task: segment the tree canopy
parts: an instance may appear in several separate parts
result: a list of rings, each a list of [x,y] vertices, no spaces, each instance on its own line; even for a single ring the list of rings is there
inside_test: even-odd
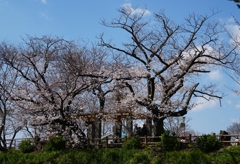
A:
[[[239,134],[240,132],[240,123],[236,122],[233,123],[229,126],[227,128],[227,132],[229,132],[231,134]]]
[[[221,100],[224,94],[219,91],[216,84],[207,81],[201,82],[200,78],[214,69],[223,68],[231,68],[236,59],[238,44],[231,44],[223,42],[221,36],[227,33],[219,22],[211,19],[217,13],[207,16],[192,14],[185,18],[183,24],[178,24],[169,19],[163,12],[154,13],[154,20],[146,19],[144,10],[137,14],[125,7],[119,9],[120,16],[109,23],[103,19],[102,24],[107,27],[122,31],[128,35],[121,45],[114,44],[114,40],[107,41],[104,34],[100,35],[98,45],[93,44],[89,46],[84,43],[81,44],[58,37],[45,35],[41,37],[35,37],[27,36],[19,46],[5,42],[0,43],[0,74],[1,78],[0,85],[1,94],[0,99],[0,119],[2,123],[0,127],[0,135],[3,139],[8,132],[14,137],[19,130],[24,130],[32,136],[48,137],[52,135],[63,135],[73,142],[78,142],[85,134],[88,124],[87,118],[79,117],[91,113],[101,130],[101,121],[115,120],[119,112],[129,112],[133,119],[143,115],[147,118],[153,120],[153,127],[154,135],[159,136],[164,132],[164,122],[165,118],[184,116],[197,105],[196,98],[202,98],[208,100]],[[1,139],[2,145],[7,144]]]
[[[128,83],[132,88],[121,104],[131,104],[131,106],[143,106],[149,114],[153,117],[155,128],[155,135],[160,135],[163,131],[163,120],[168,117],[178,117],[184,115],[196,105],[194,98],[200,97],[207,100],[216,99],[221,99],[222,95],[218,91],[217,87],[212,83],[201,85],[197,78],[204,74],[211,72],[212,69],[220,66],[227,67],[233,62],[236,54],[235,50],[237,46],[233,46],[223,43],[219,36],[224,32],[219,21],[209,21],[214,14],[209,16],[205,16],[193,14],[186,18],[183,24],[177,24],[168,18],[164,13],[160,12],[154,14],[155,18],[154,21],[145,20],[145,10],[138,14],[134,13],[128,8],[123,8],[119,10],[121,16],[114,19],[109,23],[104,20],[102,24],[109,28],[120,29],[128,34],[128,40],[118,47],[111,42],[105,42],[104,35],[100,36],[100,45],[127,56],[134,67],[129,72],[121,75],[121,80]]]

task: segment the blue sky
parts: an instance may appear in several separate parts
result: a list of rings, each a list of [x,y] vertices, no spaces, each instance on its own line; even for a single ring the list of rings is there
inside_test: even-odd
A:
[[[158,0],[89,0],[85,1],[81,0],[0,0],[0,41],[7,41],[16,43],[21,42],[21,37],[25,37],[27,35],[40,37],[47,34],[63,37],[66,39],[70,39],[77,40],[82,39],[86,41],[97,42],[96,36],[103,32],[117,41],[123,40],[125,36],[117,34],[112,30],[102,26],[99,21],[103,18],[110,21],[113,18],[118,16],[117,10],[122,6],[127,4],[133,7],[143,8],[149,10],[149,16],[154,12],[164,10],[166,15],[175,21],[181,23],[188,14],[193,13],[205,15],[211,13],[211,10],[219,10],[221,12],[215,16],[215,19],[220,19],[230,25],[233,25],[230,20],[232,15],[239,16],[240,11],[233,2],[226,0],[200,0],[196,1],[192,0],[178,0],[174,1]],[[233,121],[239,121],[240,117],[240,97],[236,95],[226,88],[225,85],[229,86],[238,87],[235,83],[231,82],[227,76],[221,71],[215,70],[214,72],[204,78],[207,80],[211,80],[217,83],[220,87],[227,95],[222,101],[222,108],[218,101],[209,102],[201,104],[193,110],[189,112],[186,116],[191,118],[190,124],[192,129],[202,133],[209,133],[213,132],[217,133],[221,130],[225,130]]]

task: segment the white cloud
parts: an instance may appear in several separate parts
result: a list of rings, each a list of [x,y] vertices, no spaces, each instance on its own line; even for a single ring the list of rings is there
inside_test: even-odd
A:
[[[41,17],[47,20],[52,20],[52,18],[48,16],[49,15],[45,12],[42,12],[40,15]]]
[[[237,109],[240,109],[240,103],[235,106]]]
[[[142,14],[144,11],[144,15],[150,15],[151,13],[149,10],[145,9],[137,8],[135,9],[133,8],[131,3],[126,3],[124,4],[123,5],[124,9],[130,14],[133,15],[138,14]]]
[[[240,44],[240,25],[235,23],[237,22],[232,18],[231,17],[228,21],[229,24],[225,26],[226,28],[232,36],[231,41],[230,39],[230,43],[234,45],[236,44]]]
[[[205,110],[212,109],[216,108],[219,104],[219,101],[215,100],[214,102],[214,100],[208,101],[204,99],[200,98],[198,98],[196,102],[198,105],[191,110],[194,111],[200,111]]]
[[[211,71],[208,75],[208,77],[212,80],[218,81],[222,79],[223,76],[222,75],[219,70],[213,70],[215,71]]]
[[[236,39],[237,42],[240,42],[240,26],[238,25],[229,25],[228,28],[231,32],[233,36],[233,39]]]
[[[181,63],[181,65],[186,65],[186,63],[194,58],[195,58],[196,52],[201,53],[199,52],[204,51],[204,55],[203,56],[198,58],[197,61],[200,62],[214,63],[216,61],[213,59],[205,56],[205,55],[209,55],[216,58],[219,58],[219,52],[217,51],[209,45],[207,44],[208,45],[201,46],[197,46],[189,49],[183,52],[183,59]],[[198,69],[203,69],[207,70],[211,69],[212,71],[212,65],[210,64],[204,65],[200,64],[196,64],[194,68],[196,67]],[[216,66],[215,68],[217,68]]]
[[[232,104],[232,101],[231,100],[227,100],[227,104],[230,105]]]
[[[235,21],[233,17],[231,17],[226,21],[230,23],[235,23]],[[222,21],[224,21],[223,19]]]
[[[237,124],[240,120],[239,118],[235,119],[231,118],[233,119],[230,119],[232,123],[237,122]]]
[[[232,33],[239,36],[240,34],[240,26],[235,24],[236,25],[230,25],[228,26]]]
[[[44,4],[47,4],[47,0],[42,0],[40,1]]]

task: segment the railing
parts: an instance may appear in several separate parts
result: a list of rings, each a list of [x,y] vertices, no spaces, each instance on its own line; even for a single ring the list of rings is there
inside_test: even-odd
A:
[[[10,148],[10,141],[11,143],[12,139],[6,139],[6,144],[8,148],[18,149],[19,142],[20,144],[23,140],[30,139],[32,138],[16,138],[15,140],[14,138],[11,146]]]
[[[90,148],[94,148],[92,147],[99,148],[103,148],[120,147],[123,145],[124,141],[126,141],[128,139],[127,137],[119,138],[106,137],[103,139],[91,139],[87,138],[85,144],[84,142],[83,147]],[[140,137],[141,143],[147,145],[153,145],[157,143],[156,140],[160,141],[161,137],[159,136],[147,136],[143,137]]]
[[[87,141],[85,145],[85,147],[121,147],[124,142],[124,141],[128,139],[127,137],[115,139],[110,137],[107,137],[103,139],[87,139]],[[143,136],[145,137],[140,137],[141,143],[145,145],[155,145],[161,140],[161,136]],[[236,140],[228,140],[221,140],[221,137],[237,137],[240,138],[240,133],[238,134],[223,134],[225,135],[217,134],[219,135],[213,134],[217,137],[218,137],[220,143],[224,143],[235,144],[240,145],[240,140],[236,141]],[[201,135],[193,135],[193,137],[190,133],[189,135],[185,136],[185,144],[193,143],[196,142],[192,139],[199,137],[201,137]],[[184,137],[175,137],[180,141]],[[110,141],[112,142],[109,142]]]
[[[87,148],[91,148],[95,147],[96,148],[101,148],[106,147],[104,148],[117,147],[121,147],[123,144],[128,138],[126,137],[121,138],[105,137],[104,139],[100,139],[96,138],[94,139],[86,138],[82,143],[81,147]],[[145,137],[140,137],[140,140],[143,145],[155,145],[161,140],[161,136],[143,136]],[[240,133],[238,134],[223,134],[225,135],[217,134],[219,135],[213,134],[218,138],[221,143],[227,143],[232,144],[237,143],[235,144],[240,145],[240,139],[239,141],[229,140],[221,140],[221,137],[236,137],[240,138]],[[20,142],[30,138],[18,138],[14,140],[11,148],[13,148],[17,149]],[[202,136],[192,136],[191,134],[184,137],[186,141],[186,142],[183,143],[189,144],[190,143],[194,143],[194,138],[200,137]],[[7,145],[12,140],[8,139],[7,141]],[[177,137],[179,141],[183,138],[181,137]]]
[[[240,145],[240,133],[238,134],[217,134],[219,135],[213,134],[214,135],[217,137],[219,137],[219,141],[222,143],[227,143],[231,144],[231,143],[235,144]],[[221,140],[221,137],[230,137],[230,140],[229,141],[225,140]],[[231,140],[231,136],[232,137],[238,138],[238,142],[237,140],[232,141],[234,140]]]
[[[123,145],[124,141],[128,139],[127,137],[119,138],[115,139],[111,137],[106,137],[103,139],[86,139],[86,144],[85,142],[84,147],[88,147],[89,148],[94,147],[98,148],[103,147],[109,148],[107,147],[120,147]],[[161,136],[143,136],[145,137],[140,137],[140,140],[143,145],[157,145],[157,143],[161,140]],[[231,144],[237,143],[235,144],[240,145],[240,141],[229,140],[221,140],[221,137],[225,137],[229,136],[232,137],[236,137],[240,138],[240,134],[228,134],[220,135],[212,134],[214,135],[220,138],[218,138],[220,143],[227,143]],[[183,143],[187,144],[196,142],[192,139],[202,136],[192,136],[191,134],[189,135],[184,137],[186,141]],[[181,141],[182,137],[175,137],[180,141]]]

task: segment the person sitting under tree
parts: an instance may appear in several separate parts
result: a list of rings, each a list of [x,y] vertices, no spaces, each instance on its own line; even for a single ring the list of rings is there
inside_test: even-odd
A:
[[[147,136],[148,132],[148,130],[146,124],[144,123],[142,128],[141,131],[141,136]]]
[[[141,132],[141,128],[137,126],[139,125],[137,124],[135,124],[134,129],[134,135],[139,135],[140,137]]]

